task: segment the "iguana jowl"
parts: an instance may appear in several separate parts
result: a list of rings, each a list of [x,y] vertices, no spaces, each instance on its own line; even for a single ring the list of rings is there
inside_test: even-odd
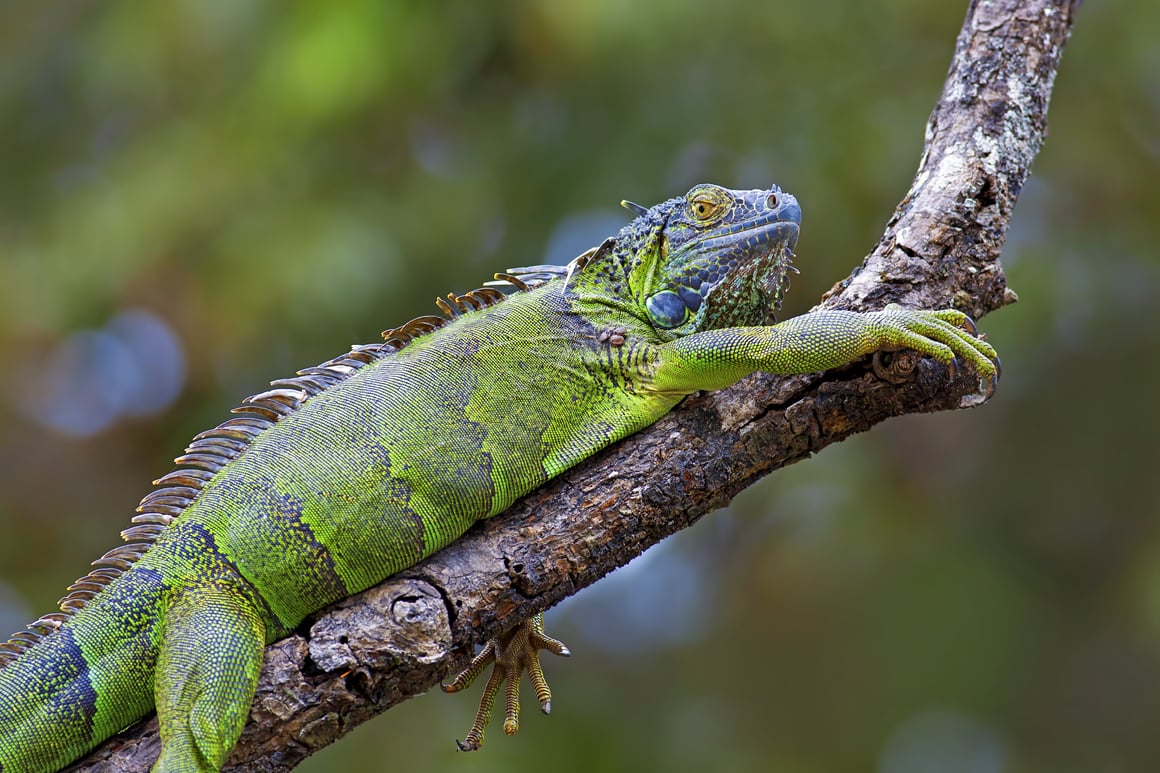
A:
[[[645,210],[616,236],[564,268],[535,267],[497,276],[518,288],[509,297],[490,287],[439,301],[448,317],[422,317],[385,334],[387,343],[356,348],[246,401],[239,416],[201,434],[141,505],[123,544],[94,563],[98,567],[71,587],[58,612],[42,617],[0,650],[0,771],[55,771],[157,708],[163,748],[154,771],[215,771],[224,763],[246,720],[266,644],[288,634],[309,614],[408,567],[454,540],[476,521],[501,513],[520,496],[619,439],[652,424],[691,392],[722,388],[755,371],[797,373],[827,370],[878,350],[910,348],[949,364],[956,357],[971,364],[982,379],[998,378],[997,356],[960,311],[909,311],[895,306],[871,314],[823,310],[767,326],[786,286],[801,215],[796,199],[779,189],[739,191],[701,184],[685,195]],[[503,656],[465,746],[476,748],[501,676],[520,676]],[[523,625],[522,640],[559,651],[536,618]],[[486,667],[485,653],[451,687],[462,687]],[[544,701],[546,689],[533,656],[526,659]]]

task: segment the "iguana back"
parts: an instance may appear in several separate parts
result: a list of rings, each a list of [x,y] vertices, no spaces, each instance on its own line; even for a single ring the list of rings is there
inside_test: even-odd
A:
[[[153,695],[140,687],[151,681],[162,639],[175,613],[188,632],[234,631],[220,647],[244,652],[282,637],[314,610],[371,586],[447,545],[477,520],[503,511],[517,498],[561,470],[665,413],[676,399],[623,392],[612,402],[615,377],[597,364],[600,347],[592,319],[569,313],[555,283],[520,293],[487,310],[462,315],[397,352],[377,357],[342,381],[314,395],[259,435],[205,485],[143,556],[99,597],[0,673],[0,758],[5,770],[53,769],[153,710]],[[45,674],[66,659],[71,661],[65,688]],[[214,684],[253,680],[245,668],[215,676]],[[216,703],[215,713],[227,714],[237,695],[230,689]],[[39,746],[47,750],[35,762],[23,760],[15,750]],[[172,670],[185,674],[195,663],[171,660]]]

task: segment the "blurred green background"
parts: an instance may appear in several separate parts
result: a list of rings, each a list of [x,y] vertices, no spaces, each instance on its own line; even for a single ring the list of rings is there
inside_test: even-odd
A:
[[[11,631],[48,609],[93,558],[114,545],[135,504],[193,434],[220,421],[241,396],[432,308],[435,294],[470,289],[497,268],[569,259],[625,223],[620,197],[651,204],[705,180],[743,188],[776,182],[798,196],[806,212],[790,312],[804,311],[871,248],[914,173],[927,116],[940,90],[966,3],[907,0],[796,3],[587,1],[557,2],[116,2],[0,3],[0,627]],[[1157,503],[1160,241],[1160,6],[1153,0],[1104,0],[1083,5],[1055,87],[1049,138],[1016,210],[1003,261],[1021,301],[980,323],[1004,356],[1005,378],[993,403],[969,412],[899,419],[769,478],[717,513],[560,607],[548,621],[576,657],[549,663],[556,713],[544,720],[526,693],[523,731],[509,740],[493,725],[483,753],[457,754],[477,697],[430,695],[394,709],[313,758],[302,770],[613,771],[1135,771],[1160,769],[1160,513]]]

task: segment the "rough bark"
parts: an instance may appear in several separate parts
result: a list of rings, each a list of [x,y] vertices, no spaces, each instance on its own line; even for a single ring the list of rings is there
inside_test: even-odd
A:
[[[978,402],[978,381],[965,369],[953,375],[937,363],[904,353],[880,357],[823,375],[776,377],[759,374],[721,392],[691,398],[653,427],[609,449],[521,500],[507,513],[477,527],[451,547],[409,571],[317,615],[306,629],[269,647],[251,719],[225,770],[285,771],[367,719],[408,698],[424,692],[466,661],[475,644],[578,591],[708,512],[726,505],[739,491],[775,469],[803,458],[893,415],[956,408]],[[823,299],[822,307],[872,311],[892,301],[919,308],[957,307],[977,318],[1015,300],[997,260],[1016,200],[1044,136],[1050,91],[1079,0],[972,0],[942,94],[931,115],[917,175],[873,252]],[[159,751],[155,718],[111,739],[72,770],[147,771]]]

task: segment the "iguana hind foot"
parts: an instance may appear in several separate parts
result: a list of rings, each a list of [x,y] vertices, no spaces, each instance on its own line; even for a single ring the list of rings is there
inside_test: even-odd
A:
[[[495,663],[483,692],[475,719],[464,741],[455,741],[460,751],[476,751],[482,746],[485,732],[500,687],[506,682],[504,732],[508,735],[516,734],[519,726],[519,691],[522,673],[527,670],[542,710],[547,715],[551,709],[551,692],[543,673],[538,651],[542,649],[561,656],[570,656],[570,652],[563,643],[545,634],[542,612],[488,642],[465,669],[460,672],[450,684],[440,685],[445,693],[458,692],[470,686],[489,664]]]

